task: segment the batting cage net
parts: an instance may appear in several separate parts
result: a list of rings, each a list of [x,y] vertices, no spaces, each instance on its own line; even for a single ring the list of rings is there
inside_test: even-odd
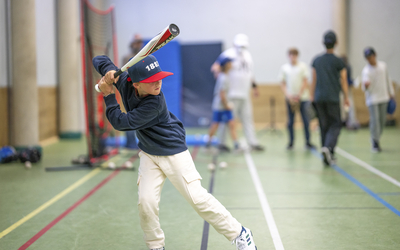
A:
[[[114,19],[114,8],[112,7],[104,11],[97,9],[90,4],[88,0],[81,0],[81,35],[83,78],[83,85],[85,104],[87,133],[88,156],[91,163],[95,163],[95,161],[109,154],[115,154],[117,149],[111,150],[104,146],[104,140],[108,137],[116,134],[105,115],[105,109],[102,94],[95,91],[94,86],[100,81],[101,76],[94,68],[92,64],[92,59],[98,55],[106,55],[118,66],[117,46]]]

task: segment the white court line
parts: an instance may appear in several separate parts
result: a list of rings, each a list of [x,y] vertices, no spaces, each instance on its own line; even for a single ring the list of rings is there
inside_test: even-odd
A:
[[[400,182],[388,175],[384,173],[370,165],[356,157],[338,147],[337,146],[335,151],[341,155],[342,156],[357,164],[371,172],[386,180],[399,187],[400,187]]]
[[[256,168],[252,158],[249,152],[246,150],[244,154],[245,156],[248,167],[260,201],[265,218],[267,222],[268,227],[273,240],[274,245],[276,250],[284,250],[284,247],[281,239],[274,219],[272,213],[271,209],[269,205],[264,191],[261,182]]]

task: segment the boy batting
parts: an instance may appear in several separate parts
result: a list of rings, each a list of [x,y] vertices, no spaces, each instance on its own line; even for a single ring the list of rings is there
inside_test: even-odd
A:
[[[115,79],[114,74],[118,69],[107,56],[98,56],[93,59],[93,64],[96,69],[103,77],[99,84],[99,88],[103,94],[106,107],[106,116],[115,129],[122,131],[136,130],[139,141],[140,155],[139,177],[137,182],[139,198],[138,207],[141,227],[144,233],[144,239],[148,248],[154,250],[165,250],[164,233],[160,226],[159,219],[159,206],[161,191],[167,177],[175,187],[200,216],[215,228],[217,232],[224,235],[227,239],[236,243],[236,249],[255,250],[256,247],[250,230],[242,226],[219,201],[205,190],[200,183],[201,177],[196,168],[185,142],[185,130],[181,121],[173,114],[167,108],[163,92],[161,91],[162,79],[173,73],[162,71],[158,62],[154,56],[150,55],[138,62]],[[127,113],[122,113],[114,93],[114,86],[119,90]]]

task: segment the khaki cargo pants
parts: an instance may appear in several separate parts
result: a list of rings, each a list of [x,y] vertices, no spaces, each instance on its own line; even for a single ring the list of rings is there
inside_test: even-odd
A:
[[[234,240],[241,232],[241,225],[219,201],[202,187],[200,181],[202,178],[196,169],[190,153],[187,149],[185,152],[170,156],[158,156],[150,155],[142,151],[139,154],[140,159],[139,176],[137,181],[139,198],[138,204],[141,228],[144,232],[144,240],[150,249],[164,247],[164,233],[160,226],[159,219],[159,206],[161,191],[167,177],[175,187],[202,218],[215,228],[217,232],[223,235],[230,241]]]

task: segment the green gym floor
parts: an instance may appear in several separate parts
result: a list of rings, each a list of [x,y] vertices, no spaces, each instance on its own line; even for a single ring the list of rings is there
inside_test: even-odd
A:
[[[319,153],[305,150],[302,130],[296,130],[297,140],[293,151],[286,151],[287,136],[285,131],[280,134],[264,130],[258,131],[258,139],[268,149],[261,153],[255,152],[240,154],[219,154],[217,162],[225,161],[229,166],[225,169],[218,168],[213,175],[206,167],[212,161],[212,156],[203,148],[190,148],[198,170],[203,177],[202,184],[205,188],[213,187],[213,193],[242,224],[253,231],[254,239],[259,250],[276,249],[310,250],[337,249],[375,249],[396,250],[400,248],[400,129],[386,128],[381,141],[383,152],[378,154],[370,154],[369,133],[365,128],[356,132],[342,130],[337,151],[337,166],[323,167]],[[142,250],[146,249],[140,227],[137,206],[137,170],[139,159],[134,162],[135,171],[114,171],[102,169],[91,169],[71,171],[45,172],[45,167],[68,166],[72,158],[86,152],[85,140],[76,141],[63,140],[43,148],[44,156],[41,163],[33,165],[31,169],[27,169],[20,163],[0,165],[0,250],[21,249],[76,249],[127,249]],[[210,226],[209,234],[203,236],[203,222],[167,180],[162,193],[160,208],[160,221],[166,236],[166,250],[193,250],[204,249],[217,250],[236,249]],[[135,155],[136,151],[125,151],[113,160],[118,164]],[[319,134],[314,132],[312,136],[314,144],[319,145]],[[187,129],[187,134],[202,133],[206,130]],[[214,182],[210,186],[211,176]]]

